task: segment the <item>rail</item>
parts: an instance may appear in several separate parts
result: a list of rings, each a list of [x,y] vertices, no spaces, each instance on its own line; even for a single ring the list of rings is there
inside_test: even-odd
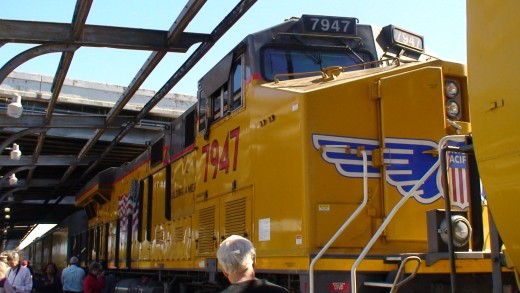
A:
[[[317,261],[322,257],[325,252],[350,224],[358,215],[361,211],[366,205],[368,201],[368,197],[367,174],[367,155],[365,150],[361,151],[363,162],[363,200],[359,207],[358,207],[346,221],[330,239],[322,249],[318,253],[311,262],[309,269],[309,285],[310,293],[314,293],[314,267]],[[328,146],[324,146],[325,149]]]
[[[421,265],[421,258],[417,256],[409,256],[404,259],[401,262],[395,277],[393,283],[377,282],[364,282],[365,286],[370,286],[382,288],[386,288],[390,289],[390,293],[394,293],[398,291],[398,289],[413,279],[416,275]],[[406,264],[410,261],[414,261],[415,265],[410,275],[405,278],[405,270]]]

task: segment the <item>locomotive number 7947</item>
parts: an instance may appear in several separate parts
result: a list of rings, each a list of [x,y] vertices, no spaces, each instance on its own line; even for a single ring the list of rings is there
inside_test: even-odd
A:
[[[208,177],[208,172],[209,166],[210,164],[213,168],[212,180],[216,178],[218,171],[224,170],[227,174],[229,171],[230,165],[232,166],[232,170],[236,171],[237,168],[238,154],[239,136],[240,128],[238,127],[229,132],[226,136],[224,144],[221,150],[219,145],[219,141],[215,139],[209,144],[204,145],[202,148],[202,155],[205,156],[205,163],[204,182],[206,182]],[[230,162],[229,150],[230,146],[230,140],[234,140],[234,149],[232,159]]]

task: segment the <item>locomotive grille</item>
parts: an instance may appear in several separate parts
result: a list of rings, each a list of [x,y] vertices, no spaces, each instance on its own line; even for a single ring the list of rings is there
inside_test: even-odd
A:
[[[160,226],[156,228],[155,234],[155,238],[156,244],[160,244],[158,245],[164,244],[165,240],[165,232],[164,227]]]
[[[245,213],[246,207],[246,198],[242,198],[236,200],[227,202],[225,205],[226,212],[225,215],[225,236],[235,235],[246,236],[246,217]]]
[[[199,221],[198,225],[199,227],[198,250],[199,253],[214,253],[214,244],[215,238],[214,234],[215,228],[215,206],[206,208],[199,210]]]
[[[182,242],[184,239],[184,227],[182,226],[178,227],[175,227],[174,234],[174,242]]]

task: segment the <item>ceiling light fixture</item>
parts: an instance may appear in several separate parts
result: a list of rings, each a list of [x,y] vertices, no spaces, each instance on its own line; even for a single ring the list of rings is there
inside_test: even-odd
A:
[[[23,112],[23,107],[21,103],[21,96],[16,94],[12,99],[11,103],[7,106],[7,115],[14,118],[20,118]]]
[[[18,179],[14,173],[10,175],[9,178],[9,185],[16,185],[18,181]]]
[[[14,142],[10,153],[10,159],[13,160],[20,160],[22,153],[20,150],[19,145],[15,143]]]

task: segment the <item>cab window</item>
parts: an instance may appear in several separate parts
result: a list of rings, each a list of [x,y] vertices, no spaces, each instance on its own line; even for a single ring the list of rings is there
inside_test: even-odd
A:
[[[208,110],[207,104],[208,100],[203,92],[199,90],[199,95],[198,93],[199,98],[198,105],[198,117],[199,131],[201,132],[205,130],[207,126],[207,108]]]
[[[198,111],[199,115],[198,120],[199,128],[199,132],[205,131],[208,126],[228,115],[243,106],[243,100],[242,89],[244,80],[243,67],[242,63],[243,57],[239,56],[232,63],[229,69],[229,74],[226,81],[212,93],[206,93],[199,89],[199,109]],[[206,94],[210,94],[207,97]]]
[[[245,80],[241,77],[243,76],[242,71],[242,66],[240,61],[242,61],[239,59],[234,62],[232,69],[232,94],[231,98],[232,110],[233,111],[238,108],[242,105],[242,81]]]

